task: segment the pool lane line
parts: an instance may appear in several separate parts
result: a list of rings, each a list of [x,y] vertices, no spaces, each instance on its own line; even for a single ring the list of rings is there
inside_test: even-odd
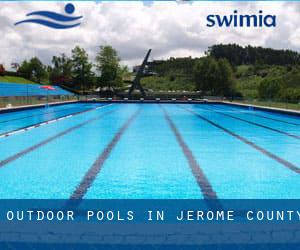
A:
[[[300,126],[300,124],[298,123],[294,123],[285,121],[278,119],[272,118],[265,116],[257,114],[246,113],[246,114],[255,116],[271,120],[287,124],[291,125]]]
[[[165,108],[161,105],[160,106],[164,114],[164,116],[167,122],[175,136],[177,141],[181,148],[187,160],[192,173],[203,195],[204,199],[211,200],[215,199],[214,200],[218,199],[217,195],[212,186],[201,167],[195,159],[191,150],[185,142],[175,124],[170,117],[170,116]]]
[[[0,138],[6,137],[11,135],[14,134],[21,132],[27,131],[33,128],[35,128],[48,124],[52,123],[56,121],[62,120],[80,114],[101,108],[106,106],[110,106],[112,104],[109,104],[105,105],[98,107],[72,113],[49,120],[40,123],[32,124],[34,125],[29,125],[25,127],[20,128],[7,132],[0,134]]]
[[[254,122],[241,118],[228,114],[224,113],[223,112],[208,108],[205,109],[208,110],[209,110],[221,115],[244,122],[250,124],[267,129],[271,131],[279,133],[290,137],[296,139],[300,140],[300,136],[295,135],[284,131],[267,126],[259,123]]]
[[[5,159],[0,161],[0,168],[1,168],[14,161],[33,151],[34,151],[43,146],[55,140],[72,132],[73,131],[78,129],[86,125],[102,118],[107,115],[111,114],[112,113],[116,111],[114,110],[112,111],[108,111],[96,117],[90,119],[84,122],[74,126],[61,132],[46,139],[42,141],[41,142],[27,148]]]
[[[78,110],[78,107],[74,107],[72,108],[62,109],[60,110],[48,112],[42,113],[38,113],[34,115],[25,116],[21,117],[8,120],[0,121],[0,125],[2,123],[6,123],[8,122],[20,120],[32,117],[40,116],[49,114],[58,113],[66,110],[75,109],[77,108]],[[86,106],[88,106],[87,104]],[[10,114],[12,114],[11,112]]]
[[[300,168],[295,165],[292,163],[274,154],[259,146],[253,142],[241,136],[222,126],[199,114],[193,111],[186,108],[180,107],[186,111],[191,113],[197,117],[203,120],[216,127],[230,135],[248,145],[272,159],[276,161],[285,167],[289,169],[298,174],[300,174]]]
[[[243,114],[255,116],[271,120],[287,124],[298,126],[300,126],[300,124],[298,123],[289,122],[274,118],[272,118],[262,115],[250,113],[247,111],[248,112],[243,112]],[[227,109],[234,111],[239,111],[228,107],[225,108],[229,108]],[[218,107],[215,105],[210,105],[213,106]]]
[[[78,115],[95,110],[106,107],[110,106],[113,104],[108,104],[98,107],[89,109],[77,112],[63,116],[53,119],[43,122],[31,125],[13,130],[0,134],[0,139],[6,137],[19,133],[28,131],[32,129],[36,128],[49,124],[66,119],[74,116]]]
[[[121,128],[117,132],[109,143],[97,158],[89,169],[86,173],[77,187],[70,197],[69,199],[72,200],[80,200],[84,197],[88,190],[92,185],[97,176],[101,170],[105,162],[108,158],[113,149],[117,144],[120,140],[125,132],[132,123],[140,113],[141,112],[141,108],[140,108],[135,112],[133,113]]]

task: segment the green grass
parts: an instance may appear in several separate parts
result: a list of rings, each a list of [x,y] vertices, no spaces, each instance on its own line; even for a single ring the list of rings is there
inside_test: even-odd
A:
[[[8,82],[13,83],[28,84],[36,84],[36,83],[29,80],[21,77],[11,76],[0,76],[0,82]]]

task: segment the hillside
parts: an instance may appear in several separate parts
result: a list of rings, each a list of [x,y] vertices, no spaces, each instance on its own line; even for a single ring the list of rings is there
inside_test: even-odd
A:
[[[173,76],[150,76],[142,78],[141,83],[144,88],[149,90],[158,91],[172,91],[176,90],[181,91],[193,91],[195,90],[195,86],[190,78],[183,76],[171,75]]]
[[[247,100],[287,102],[296,103],[300,103],[300,53],[288,50],[278,50],[267,48],[248,46],[244,47],[234,44],[224,45],[220,44],[209,47],[205,57],[197,58],[186,57],[184,58],[171,58],[167,60],[161,60],[150,62],[148,70],[156,75],[146,77],[141,80],[144,87],[155,91],[164,90],[185,90],[189,91],[198,90],[202,91],[203,95],[217,95]],[[227,78],[227,93],[222,90],[226,84]]]
[[[270,99],[280,101],[288,101],[297,103],[300,99],[300,66],[296,65],[292,66],[264,65],[241,65],[236,67],[235,78],[236,76],[236,83],[235,87],[237,92],[241,93],[242,97],[246,99]]]
[[[149,76],[142,78],[141,83],[146,89],[150,89],[155,91],[159,91],[161,90],[166,91],[170,90],[171,91],[175,90],[182,91],[192,91],[196,90],[196,88],[193,77],[193,68],[196,60],[190,57],[184,58],[171,58],[167,60],[163,61],[164,60],[150,62],[148,65],[148,70],[157,74],[157,75],[153,76]]]
[[[28,84],[36,84],[36,83],[22,77],[10,76],[0,76],[0,82],[9,82],[13,83]]]

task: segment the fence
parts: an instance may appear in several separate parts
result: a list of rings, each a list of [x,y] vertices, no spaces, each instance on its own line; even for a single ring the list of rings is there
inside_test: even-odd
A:
[[[250,99],[234,98],[233,101],[244,104],[247,104],[260,106],[264,106],[277,108],[286,109],[300,110],[300,100],[296,101],[298,100],[293,101],[287,100],[268,99]]]
[[[0,83],[0,108],[6,107],[17,106],[30,105],[46,103],[75,100],[78,98],[74,94],[61,88],[58,86],[54,86],[54,90],[41,89],[42,85],[36,84],[28,84],[6,83]]]

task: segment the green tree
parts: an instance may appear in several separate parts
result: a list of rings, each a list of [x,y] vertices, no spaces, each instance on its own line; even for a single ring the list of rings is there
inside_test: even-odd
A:
[[[214,58],[210,57],[203,57],[205,58],[198,59],[195,64],[193,71],[194,79],[196,84],[196,88],[204,92],[213,92],[213,91],[215,87],[215,83],[218,79],[217,78],[218,70],[218,66],[217,62]]]
[[[194,80],[196,84],[197,89],[212,95],[226,96],[230,96],[233,92],[234,82],[234,75],[233,70],[230,64],[227,59],[221,59],[217,60],[212,57],[205,57],[197,60],[195,64],[194,69]]]
[[[63,84],[63,85],[67,84],[67,85],[71,84],[72,80],[72,60],[65,55],[66,54],[62,54],[59,56],[53,56],[52,61],[52,67],[50,67],[50,79],[51,83],[56,84]]]
[[[112,87],[121,85],[122,80],[122,75],[129,69],[120,67],[120,58],[119,58],[116,50],[110,46],[100,46],[100,49],[96,57],[96,68],[100,75],[99,81],[99,85]]]
[[[31,59],[29,63],[30,64],[31,74],[31,79],[38,82],[40,84],[42,79],[47,77],[47,73],[46,68],[42,63],[37,57],[35,57]]]
[[[76,46],[72,51],[72,71],[73,79],[75,87],[84,91],[92,87],[94,82],[94,77],[92,70],[92,64],[89,60],[87,52],[82,48],[78,46]]]
[[[217,75],[217,79],[216,79],[213,92],[217,95],[231,96],[233,94],[234,86],[234,75],[233,70],[230,64],[227,59],[221,59],[216,63],[218,64]]]
[[[273,79],[267,78],[269,79],[265,79],[259,84],[258,91],[259,97],[262,99],[273,99],[279,96],[283,84],[282,79],[278,78]]]
[[[31,69],[30,63],[28,61],[24,60],[21,64],[18,70],[18,73],[22,76],[28,79],[32,78],[31,77],[32,72]]]
[[[223,44],[220,44],[211,46],[206,54],[214,57],[218,59],[225,58],[229,60],[232,65],[253,64],[257,64],[261,65],[265,64],[272,65],[296,65],[300,63],[300,54],[296,52],[289,50],[277,50],[269,48],[253,47],[249,45],[245,47],[235,44],[229,44],[225,45]]]
[[[33,81],[35,81],[39,83],[41,83],[42,80],[47,78],[47,73],[46,66],[44,66],[42,62],[36,57],[33,57],[29,62],[25,60],[22,63],[18,70],[18,74],[19,73],[23,76]]]

